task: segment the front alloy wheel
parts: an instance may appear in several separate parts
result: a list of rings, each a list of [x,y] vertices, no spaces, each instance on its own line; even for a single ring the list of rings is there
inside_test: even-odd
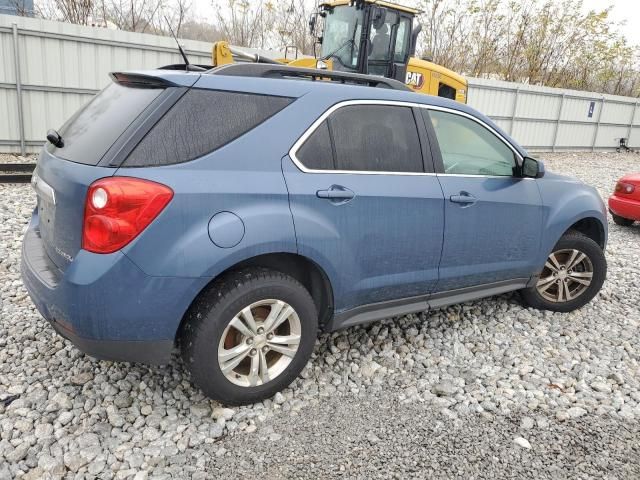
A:
[[[551,253],[536,285],[537,290],[542,297],[551,302],[565,302],[575,299],[584,293],[591,284],[593,276],[593,264],[586,254],[576,249],[563,249]]]
[[[603,250],[594,240],[577,231],[570,231],[561,237],[549,255],[540,273],[536,284],[531,287],[521,290],[521,297],[528,306],[538,309],[562,312],[568,312],[580,308],[590,301],[600,290],[606,277],[607,265]]]

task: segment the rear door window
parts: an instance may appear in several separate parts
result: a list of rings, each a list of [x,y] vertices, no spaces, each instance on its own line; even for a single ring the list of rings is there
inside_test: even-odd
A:
[[[124,86],[116,83],[112,83],[93,98],[89,103],[62,126],[59,131],[64,143],[64,147],[58,148],[48,143],[49,151],[56,156],[73,162],[96,166],[106,152],[127,128],[143,111],[151,102],[164,91],[160,88],[140,88]]]
[[[296,158],[308,169],[372,172],[419,173],[424,171],[423,166],[420,140],[412,109],[408,107],[381,105],[354,105],[339,108],[318,126],[296,153]]]
[[[176,164],[193,160],[216,150],[251,130],[291,103],[292,98],[265,95],[213,90],[191,89],[164,115],[135,148],[122,166],[150,166]]]
[[[408,172],[412,173],[423,172],[421,149],[417,128],[411,108],[382,105],[354,105],[340,108],[330,116],[329,123],[335,147],[335,163],[338,170],[372,171],[383,172]]]
[[[316,170],[335,170],[334,158],[332,144],[328,125],[328,121],[324,120],[309,137],[307,141],[301,146],[296,155],[306,168]]]

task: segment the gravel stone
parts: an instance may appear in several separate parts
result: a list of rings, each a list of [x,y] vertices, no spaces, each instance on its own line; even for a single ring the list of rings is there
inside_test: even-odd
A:
[[[570,419],[571,418],[578,418],[582,416],[587,414],[586,410],[580,407],[571,407],[573,408],[569,408],[566,412]]]
[[[433,393],[439,396],[453,396],[457,392],[457,388],[453,384],[449,382],[443,382],[438,384],[433,387],[432,392]]]
[[[0,185],[0,399],[18,395],[6,406],[0,404],[0,478],[59,478],[189,478],[197,474],[207,478],[254,478],[266,474],[275,478],[408,478],[440,471],[444,477],[477,478],[531,477],[536,478],[640,478],[640,308],[640,224],[620,228],[609,219],[608,274],[602,291],[585,308],[566,314],[542,312],[522,307],[515,293],[391,319],[319,336],[312,359],[289,389],[259,404],[231,409],[207,400],[191,383],[177,355],[168,366],[158,367],[95,360],[83,354],[61,337],[41,318],[29,298],[20,278],[20,246],[36,199],[29,185]],[[550,171],[577,176],[595,187],[605,200],[622,174],[640,170],[639,154],[564,153],[540,155]],[[536,448],[517,447],[513,439],[522,436]],[[278,455],[272,455],[273,441],[278,443]]]
[[[529,430],[533,428],[534,428],[535,424],[534,420],[530,417],[523,417],[520,425],[522,429]]]
[[[520,447],[525,448],[530,450],[532,448],[530,442],[525,439],[522,437],[516,437],[513,441],[513,443]]]

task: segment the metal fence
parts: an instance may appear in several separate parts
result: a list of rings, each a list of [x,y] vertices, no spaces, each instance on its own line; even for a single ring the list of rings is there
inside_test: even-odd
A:
[[[171,38],[75,25],[30,18],[0,15],[0,152],[37,152],[43,143],[46,129],[58,127],[97,92],[109,82],[108,73],[116,70],[149,69],[182,61]],[[637,99],[470,78],[468,100],[470,105],[487,114],[524,146],[537,151],[614,149],[624,137],[632,148],[640,148],[640,110]],[[181,40],[192,63],[210,63],[211,43]]]
[[[640,147],[640,116],[639,99],[635,98],[535,86],[500,81],[471,78],[469,82],[468,103],[490,117],[527,149],[541,151],[582,150],[612,150],[619,146],[621,137],[630,148]]]
[[[45,134],[49,128],[57,128],[96,93],[110,82],[108,72],[120,70],[151,69],[164,65],[182,62],[173,39],[167,37],[81,26],[45,20],[5,15],[0,15],[0,152],[37,152],[44,142]],[[211,43],[186,40],[181,41],[191,62],[206,64],[211,64]],[[257,53],[266,53],[253,49],[245,49]]]

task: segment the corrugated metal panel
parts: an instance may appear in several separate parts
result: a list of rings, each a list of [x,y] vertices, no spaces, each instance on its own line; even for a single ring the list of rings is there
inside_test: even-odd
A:
[[[526,148],[537,149],[549,149],[553,143],[553,135],[555,128],[555,124],[551,123],[532,121],[518,121],[515,125],[512,135],[516,140]]]
[[[593,137],[596,127],[595,123],[589,124],[582,124],[560,123],[558,131],[556,147],[560,149],[582,148],[587,149],[591,148]]]
[[[16,24],[19,31],[20,66],[25,138],[28,151],[38,151],[47,129],[59,126],[95,93],[109,82],[108,73],[115,70],[148,69],[181,61],[173,38],[74,25],[38,19],[0,15],[0,100],[0,149],[16,151],[19,140],[18,104],[16,95],[12,25]],[[468,103],[486,114],[524,146],[534,150],[549,150],[554,148],[609,149],[615,148],[620,137],[629,137],[629,145],[640,148],[640,107],[635,107],[639,99],[520,84],[487,79],[469,78]],[[181,40],[192,62],[210,64],[211,43]],[[633,128],[629,124],[635,108]]]
[[[494,80],[470,78],[469,83],[469,104],[501,122],[518,142],[527,148],[535,150],[574,149],[615,149],[619,144],[620,138],[630,137],[627,144],[634,148],[640,147],[640,107],[636,106],[638,99],[625,97],[512,83]],[[504,98],[509,99],[510,110],[500,106],[507,103]],[[517,91],[517,109],[512,109]]]
[[[0,151],[16,151],[19,140],[17,97],[15,87],[14,55],[12,25],[16,24],[19,32],[20,70],[23,88],[22,101],[24,112],[24,129],[28,152],[38,151],[48,128],[58,127],[99,90],[109,83],[108,73],[116,70],[152,69],[164,65],[182,62],[173,38],[74,25],[38,19],[0,15],[0,112]],[[192,63],[211,64],[211,43],[181,40]],[[266,52],[253,49],[245,49],[259,54]],[[281,52],[269,52],[274,56],[279,56]]]

